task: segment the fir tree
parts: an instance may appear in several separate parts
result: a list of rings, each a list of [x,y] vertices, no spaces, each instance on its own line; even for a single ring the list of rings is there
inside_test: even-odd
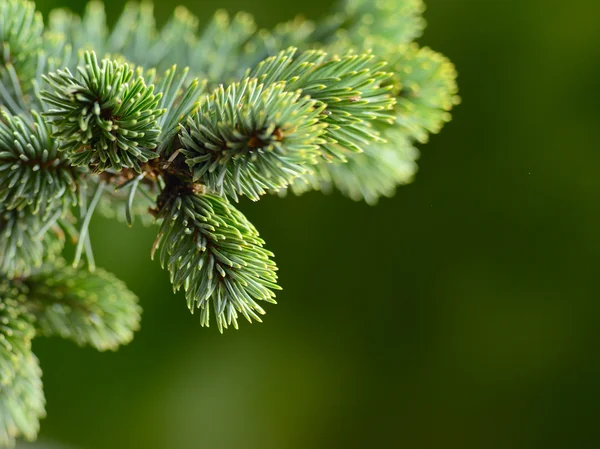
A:
[[[214,321],[220,331],[239,324],[239,318],[260,321],[265,303],[275,303],[277,268],[259,233],[234,204],[243,196],[257,202],[263,195],[337,189],[350,198],[374,204],[380,197],[393,195],[397,186],[410,182],[416,170],[417,145],[441,129],[458,100],[455,68],[444,56],[414,43],[424,30],[422,0],[342,0],[330,15],[315,22],[298,18],[269,30],[259,28],[250,15],[218,12],[202,30],[193,14],[180,7],[162,28],[157,28],[151,4],[128,4],[116,24],[109,29],[102,3],[90,2],[82,18],[66,10],[52,11],[46,23],[29,0],[0,0],[0,445],[12,446],[18,437],[34,439],[45,411],[40,369],[30,344],[35,335],[58,336],[102,350],[113,350],[130,341],[139,325],[141,311],[136,296],[116,277],[95,267],[88,226],[95,211],[127,221],[159,224],[153,252],[169,272],[174,290],[184,289],[190,311],[198,310],[203,327]],[[74,263],[68,265],[60,256],[67,240],[76,242]]]

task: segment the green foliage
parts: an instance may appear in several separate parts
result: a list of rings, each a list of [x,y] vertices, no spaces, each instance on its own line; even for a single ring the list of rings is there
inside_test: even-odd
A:
[[[230,82],[238,72],[246,67],[240,67],[240,60],[244,54],[244,45],[253,35],[257,28],[252,17],[245,13],[239,13],[231,19],[225,11],[218,11],[203,32],[195,41],[191,41],[192,47],[188,64],[193,70],[214,85],[219,83]]]
[[[96,209],[99,214],[108,219],[115,219],[120,222],[125,223],[132,226],[135,219],[145,226],[152,226],[155,222],[155,217],[148,212],[156,206],[157,197],[159,192],[157,188],[154,184],[137,182],[137,187],[133,189],[138,178],[133,178],[129,186],[116,190],[105,192],[102,196]]]
[[[0,117],[0,173],[3,183],[0,187],[0,202],[8,209],[22,209],[30,206],[35,214],[42,210],[51,209],[53,204],[63,202],[67,204],[74,204],[76,200],[77,179],[80,171],[73,167],[66,155],[58,151],[58,143],[51,136],[51,130],[49,126],[36,112],[32,111],[34,122],[30,123],[20,117],[12,115],[4,111]]]
[[[374,124],[390,122],[394,117],[390,112],[395,102],[386,93],[391,88],[380,86],[391,74],[380,71],[385,63],[374,63],[374,57],[369,54],[356,55],[352,54],[343,57],[331,56],[322,51],[306,51],[295,57],[296,49],[291,48],[263,61],[251,72],[251,76],[258,78],[262,83],[286,82],[287,89],[292,90],[300,89],[303,93],[323,104],[324,108],[322,121],[327,124],[324,135],[325,141],[322,146],[323,158],[329,161],[337,159],[344,161],[347,155],[352,152],[361,152],[363,146],[372,141],[379,142],[381,137],[373,128]]]
[[[421,36],[425,27],[425,21],[422,16],[426,6],[422,0],[344,0],[340,5],[340,9],[337,17],[341,22],[339,34],[346,35],[355,45],[359,45],[366,39],[380,38],[388,42],[399,44],[408,43]]]
[[[10,277],[17,277],[29,275],[33,269],[40,267],[45,260],[52,260],[62,251],[64,243],[64,234],[57,222],[61,209],[46,218],[40,214],[35,214],[30,207],[23,209],[7,209],[4,205],[0,205],[0,274],[4,274]]]
[[[457,96],[456,71],[452,63],[442,55],[426,47],[420,48],[416,45],[412,45],[389,60],[397,75],[397,112],[396,123],[405,133],[421,143],[427,142],[430,133],[439,133],[445,124],[451,120],[450,110],[460,101]]]
[[[237,319],[239,313],[248,320],[261,321],[260,316],[265,312],[256,301],[265,301],[275,303],[273,289],[280,289],[277,285],[276,266],[272,260],[273,254],[263,248],[264,242],[252,224],[223,197],[212,194],[180,191],[177,196],[168,200],[159,212],[159,217],[164,220],[154,247],[160,254],[161,264],[169,269],[173,286],[177,290],[183,286],[186,293],[188,308],[193,312],[195,308],[200,309],[200,321],[203,326],[209,326],[211,302],[220,332],[230,325],[238,327]]]
[[[22,362],[31,349],[31,342],[35,335],[32,316],[28,312],[25,306],[26,296],[23,289],[11,284],[12,283],[5,279],[0,281],[0,385],[8,385],[12,384],[17,373],[16,367]]]
[[[14,368],[14,378],[8,385],[0,385],[0,446],[14,446],[16,438],[24,438],[31,441],[36,439],[40,425],[39,420],[45,416],[45,400],[41,378],[42,374],[38,360],[33,353],[29,352],[28,354],[21,356]]]
[[[316,25],[315,23],[302,17],[296,17],[295,19],[276,25],[273,30],[262,29],[255,33],[244,46],[243,62],[246,67],[254,67],[259,62],[270,56],[276,55],[283,49],[294,47],[302,48],[309,47],[311,42],[314,38]]]
[[[259,85],[257,79],[253,78],[229,86],[226,90],[222,87],[203,101],[197,114],[188,120],[188,129],[184,128],[181,135],[182,151],[193,174],[194,181],[200,182],[208,188],[222,195],[230,196],[237,200],[237,195],[245,195],[256,201],[267,191],[285,187],[294,179],[307,172],[306,165],[315,164],[320,154],[321,136],[326,126],[319,119],[324,107],[308,97],[301,98],[301,91],[287,92],[285,84]]]
[[[392,128],[383,133],[386,141],[372,144],[365,147],[362,153],[352,154],[345,163],[319,164],[309,176],[297,179],[291,186],[291,190],[296,194],[301,194],[311,190],[320,190],[329,194],[335,188],[348,197],[356,201],[363,200],[369,204],[373,205],[377,203],[380,197],[390,197],[394,195],[397,187],[411,182],[417,169],[416,163],[419,153],[404,133],[400,132],[396,128]]]
[[[42,42],[43,21],[40,13],[36,12],[34,3],[20,0],[3,0],[0,4],[0,71],[5,70],[9,67],[14,67],[19,75],[28,80],[33,79],[32,66],[36,58],[36,54]]]
[[[161,95],[155,95],[153,86],[148,87],[140,73],[136,75],[128,65],[106,59],[99,63],[94,53],[84,53],[85,65],[78,69],[79,77],[73,76],[68,69],[49,74],[43,78],[52,88],[52,92],[44,91],[41,97],[50,108],[44,115],[56,129],[55,138],[60,142],[61,150],[68,152],[73,166],[89,166],[98,173],[110,168],[118,171],[124,168],[132,168],[141,173],[140,164],[159,156],[153,150],[157,147],[160,134],[157,118],[165,112],[157,108]]]
[[[238,326],[238,317],[259,321],[264,313],[261,302],[275,303],[277,268],[256,229],[230,202],[245,196],[256,202],[263,194],[336,189],[348,197],[374,204],[381,196],[391,197],[398,186],[410,182],[416,172],[417,146],[442,129],[458,99],[455,68],[445,57],[412,41],[424,32],[422,0],[342,0],[331,15],[315,23],[298,17],[271,30],[260,29],[249,14],[218,11],[204,28],[188,10],[179,6],[161,29],[157,27],[151,3],[128,3],[113,28],[108,27],[103,3],[90,1],[82,17],[66,10],[52,11],[46,25],[32,3],[22,0],[0,0],[0,445],[13,445],[15,437],[35,438],[45,406],[38,363],[30,348],[34,335],[63,337],[100,350],[113,350],[130,341],[139,324],[141,310],[134,295],[116,277],[95,267],[89,225],[95,211],[127,222],[160,223],[153,251],[169,272],[174,291],[183,288],[191,312],[199,310],[201,325],[208,326],[213,315],[219,330]],[[67,267],[60,256],[67,240],[76,245],[73,265]]]
[[[39,419],[45,416],[45,400],[42,388],[41,373],[37,359],[31,350],[31,342],[36,335],[57,336],[70,339],[81,345],[90,345],[100,350],[115,350],[119,345],[128,343],[139,326],[141,308],[137,305],[137,297],[127,289],[123,283],[114,276],[101,270],[91,273],[86,270],[67,267],[59,261],[34,273],[26,278],[0,279],[0,446],[13,446],[16,438],[21,437],[34,440],[39,429]]]
[[[0,283],[0,445],[7,446],[14,445],[16,438],[22,436],[30,440],[35,439],[39,428],[39,419],[45,415],[45,401],[42,389],[41,378],[41,372],[37,360],[31,351],[31,342],[35,335],[32,315],[27,310],[27,299],[24,288],[4,279]]]
[[[141,310],[136,296],[119,280],[113,275],[98,268],[92,274],[84,269],[74,269],[59,263],[56,267],[30,277],[27,281],[29,288],[27,307],[34,316],[39,335],[60,337],[72,340],[82,346],[89,345],[101,351],[108,350],[115,350],[121,345],[127,344],[132,340],[134,332],[138,330]]]
[[[159,108],[167,112],[158,119],[158,124],[161,129],[161,141],[157,150],[159,154],[163,153],[166,149],[170,154],[175,151],[172,146],[180,130],[180,124],[186,117],[190,117],[199,108],[199,100],[206,87],[206,81],[201,82],[196,78],[190,79],[189,72],[189,68],[182,70],[178,70],[176,66],[171,66],[159,80],[155,72],[149,74],[149,82],[158,81],[157,85],[157,89],[162,96],[159,104]]]
[[[375,204],[381,196],[393,196],[397,187],[411,181],[416,170],[415,162],[419,154],[413,142],[424,143],[428,141],[430,134],[438,133],[451,118],[450,111],[460,100],[457,96],[456,71],[448,59],[426,47],[421,49],[415,44],[410,46],[400,45],[385,50],[389,53],[389,66],[394,74],[386,84],[395,100],[393,124],[382,124],[378,128],[382,139],[363,145],[361,154],[348,154],[346,164],[335,161],[331,164],[321,164],[313,170],[312,174],[295,182],[291,188],[294,193],[300,194],[313,189],[328,192],[334,187],[347,196],[355,200],[364,200],[370,204]]]

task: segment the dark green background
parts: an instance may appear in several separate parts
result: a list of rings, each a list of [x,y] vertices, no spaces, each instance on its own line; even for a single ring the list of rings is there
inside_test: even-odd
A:
[[[600,3],[596,1],[498,0],[429,0],[426,16],[429,26],[421,42],[449,56],[458,67],[463,104],[455,111],[453,122],[424,147],[417,181],[375,207],[317,193],[283,200],[272,197],[241,205],[276,254],[284,289],[262,325],[242,324],[242,330],[219,335],[215,329],[201,329],[196,316],[190,316],[182,296],[171,294],[167,275],[148,257],[155,229],[129,228],[97,218],[91,229],[99,264],[120,275],[139,296],[144,307],[143,327],[132,344],[116,353],[101,354],[57,340],[38,340],[34,347],[42,362],[49,414],[42,427],[42,438],[82,449],[297,449],[344,448],[477,449],[600,448],[600,337],[598,296],[600,240],[599,127]],[[260,25],[269,26],[298,12],[316,18],[329,7],[330,1],[238,0],[192,1],[183,2],[205,19],[217,7],[254,12]],[[43,11],[68,4],[67,0],[37,1]],[[168,1],[156,7],[163,20],[175,5]],[[110,18],[116,17],[122,2],[110,1]],[[71,0],[71,7],[81,11],[83,3]]]

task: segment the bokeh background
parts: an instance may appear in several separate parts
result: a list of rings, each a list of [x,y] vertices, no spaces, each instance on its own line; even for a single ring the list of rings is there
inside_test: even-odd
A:
[[[428,29],[420,42],[448,55],[458,67],[463,104],[455,111],[453,122],[423,148],[417,181],[375,207],[316,193],[282,200],[274,197],[241,205],[276,254],[284,289],[262,325],[242,324],[242,330],[219,335],[216,329],[202,329],[186,309],[184,299],[171,293],[167,275],[148,257],[155,229],[130,228],[98,218],[91,227],[98,263],[123,278],[140,297],[144,308],[143,327],[132,344],[115,353],[101,354],[58,340],[37,340],[34,347],[43,364],[49,416],[42,423],[42,439],[77,449],[306,449],[339,448],[483,449],[598,448],[600,409],[600,200],[598,128],[600,124],[600,26],[600,3],[596,0],[561,2],[542,0],[428,0]],[[263,27],[299,14],[316,19],[326,12],[333,0],[222,0],[216,1],[176,0],[207,20],[216,7],[252,12]],[[81,12],[85,4],[79,0],[36,0],[43,13],[62,5]],[[156,5],[159,19],[164,21],[176,4],[164,1]],[[108,0],[109,18],[116,19],[123,2]]]

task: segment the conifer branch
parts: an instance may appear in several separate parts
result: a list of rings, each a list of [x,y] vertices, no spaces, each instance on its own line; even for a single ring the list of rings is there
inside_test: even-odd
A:
[[[36,358],[31,351],[31,342],[36,333],[33,324],[33,316],[28,312],[26,305],[28,300],[25,289],[4,279],[0,281],[0,446],[14,446],[16,438],[23,437],[29,440],[34,440],[39,429],[39,419],[45,416],[45,401],[42,389],[41,378],[41,372]]]
[[[210,22],[193,45],[193,50],[191,51],[189,64],[191,69],[209,81],[214,86],[223,83],[231,82],[241,69],[246,69],[239,63],[244,55],[244,48],[247,42],[256,31],[257,27],[252,16],[246,13],[238,13],[231,19],[226,11],[217,11]]]
[[[183,128],[181,136],[182,152],[193,174],[194,181],[201,183],[214,192],[237,199],[239,195],[244,195],[256,201],[268,191],[285,187],[294,179],[307,172],[306,166],[315,164],[320,155],[319,146],[324,142],[321,137],[326,126],[319,121],[324,107],[308,97],[303,97],[300,91],[288,92],[284,83],[272,84],[267,88],[255,78],[246,78],[243,82],[230,85],[227,89],[221,87],[203,101],[197,114],[188,120],[188,126]]]
[[[155,95],[153,86],[147,86],[139,70],[136,76],[133,70],[126,64],[105,60],[99,63],[95,53],[84,53],[85,66],[78,68],[79,76],[73,76],[68,69],[42,77],[52,88],[53,92],[43,91],[41,97],[51,108],[43,114],[55,128],[55,137],[61,142],[61,148],[70,155],[72,164],[76,166],[91,166],[94,171],[99,173],[109,168],[119,171],[124,168],[131,168],[141,173],[140,165],[158,156],[154,150],[158,145],[160,130],[157,120],[165,111],[157,108],[161,95]]]
[[[32,3],[26,0],[0,0],[0,446],[13,445],[16,437],[35,438],[45,406],[38,363],[30,348],[34,335],[60,336],[104,351],[130,342],[139,325],[141,310],[134,295],[114,276],[95,267],[89,228],[94,212],[126,222],[160,225],[152,253],[169,272],[174,291],[183,288],[190,311],[199,311],[201,325],[209,326],[212,314],[219,330],[238,326],[238,318],[260,321],[264,311],[261,302],[275,303],[277,268],[256,229],[231,203],[245,196],[257,202],[265,193],[336,189],[352,199],[375,204],[381,196],[392,196],[398,186],[411,181],[417,168],[418,147],[450,120],[450,111],[458,102],[455,68],[446,57],[412,42],[424,32],[423,0],[341,0],[330,16],[314,22],[299,17],[268,30],[260,29],[248,13],[232,15],[219,10],[204,28],[191,12],[180,6],[160,29],[150,3],[128,3],[113,28],[109,26],[102,2],[90,1],[82,17],[67,10],[52,11],[46,25]],[[67,233],[75,246],[75,267],[67,266],[61,257]],[[77,266],[85,255],[87,268]]]
[[[42,374],[37,357],[31,352],[20,357],[15,367],[14,377],[8,385],[0,385],[0,445],[6,447],[14,447],[17,438],[23,438],[29,441],[35,441],[40,427],[40,420],[46,416],[45,406],[46,402],[43,391],[43,387],[41,378]]]
[[[22,209],[7,209],[4,205],[0,205],[0,273],[11,278],[25,276],[31,273],[33,269],[38,268],[46,261],[53,261],[62,250],[64,245],[64,234],[57,222],[56,214],[48,215],[48,219],[44,220],[40,214],[35,214],[30,207]],[[41,229],[48,229],[44,233],[40,234]]]
[[[335,189],[355,201],[363,200],[370,205],[375,205],[381,197],[391,197],[395,194],[397,187],[411,182],[417,170],[416,160],[420,154],[406,135],[393,127],[382,133],[386,141],[371,144],[365,147],[363,152],[349,156],[346,163],[319,164],[308,177],[299,178],[292,184],[291,189],[295,194],[299,195],[312,190],[319,190],[325,193],[330,193]]]
[[[396,54],[395,58],[390,58],[390,63],[394,68],[397,78],[396,84],[397,96],[397,113],[396,124],[410,136],[420,143],[427,143],[430,134],[437,134],[452,117],[450,111],[460,102],[456,80],[457,74],[454,65],[445,57],[427,47],[420,48],[415,44]]]
[[[390,123],[394,117],[391,113],[395,101],[386,93],[391,89],[382,85],[392,74],[381,71],[386,63],[376,63],[373,55],[367,53],[359,55],[351,54],[343,57],[329,56],[324,51],[306,51],[295,57],[297,49],[291,48],[260,63],[249,75],[268,85],[275,82],[285,82],[289,90],[301,89],[303,93],[320,102],[325,106],[323,121],[327,126],[324,136],[327,142],[323,145],[323,157],[328,162],[338,159],[345,162],[347,154],[362,151],[362,147],[368,143],[381,141],[377,131],[372,128],[375,123]]]
[[[158,251],[161,264],[169,270],[174,290],[184,287],[189,310],[200,309],[200,321],[203,326],[208,326],[212,307],[219,331],[231,325],[238,327],[237,319],[240,314],[249,321],[261,321],[260,317],[265,311],[256,301],[264,301],[275,303],[273,290],[278,290],[275,263],[270,259],[274,256],[270,251],[263,249],[264,242],[252,224],[237,210],[222,197],[209,193],[191,192],[183,189],[164,203],[158,215],[163,221],[153,252]]]
[[[42,42],[43,22],[41,14],[35,11],[35,6],[33,2],[21,0],[3,0],[0,4],[0,76],[10,68],[15,70],[9,75],[29,82],[33,81],[35,73],[33,69],[39,48]]]
[[[31,350],[31,342],[35,335],[35,330],[33,326],[33,318],[28,312],[25,305],[27,298],[25,290],[15,285],[3,278],[0,282],[0,385],[9,385],[13,382],[18,370],[18,363],[23,362],[23,357],[29,354]]]
[[[138,304],[138,299],[125,285],[113,275],[98,268],[92,275],[86,269],[75,269],[67,266],[62,262],[58,262],[52,269],[43,271],[27,279],[26,283],[29,290],[27,305],[28,311],[35,316],[35,324],[40,335],[49,336],[57,336],[72,340],[83,347],[89,345],[99,350],[115,350],[121,345],[125,345],[132,340],[134,332],[139,329],[141,309]]]
[[[339,3],[337,15],[342,36],[346,35],[355,45],[361,45],[367,39],[375,37],[398,44],[404,44],[412,41],[422,35],[426,23],[422,15],[426,9],[423,0],[379,0],[375,2],[368,0],[344,0]]]
[[[30,206],[34,215],[43,210],[51,210],[56,203],[63,203],[66,207],[75,204],[78,179],[82,171],[73,167],[65,154],[58,151],[58,144],[51,136],[49,125],[34,111],[32,111],[33,118],[32,123],[3,111],[0,116],[0,176],[3,182],[0,186],[0,200],[6,209],[21,209]]]

